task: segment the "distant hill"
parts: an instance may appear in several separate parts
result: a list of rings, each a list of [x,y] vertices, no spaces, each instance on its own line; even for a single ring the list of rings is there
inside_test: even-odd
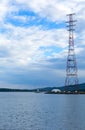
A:
[[[17,89],[5,88],[0,88],[0,92],[33,92],[37,90],[35,89],[31,90],[27,89]]]
[[[4,88],[0,88],[0,92],[49,92],[53,90],[54,89],[60,89],[62,91],[66,90],[65,89],[64,85],[63,87],[47,87],[43,88],[31,89],[18,89]],[[81,85],[80,83],[78,87],[79,91],[81,91],[85,92],[85,83],[82,83]],[[70,86],[68,90],[71,91],[75,91],[76,89],[76,87],[74,86]]]
[[[79,84],[77,87],[74,85],[71,86],[66,88],[64,86],[62,87],[49,87],[40,89],[40,91],[44,91],[48,92],[53,90],[54,89],[61,89],[59,90],[63,91],[67,89],[69,91],[73,91],[77,90],[85,92],[85,83],[81,83],[83,84]]]

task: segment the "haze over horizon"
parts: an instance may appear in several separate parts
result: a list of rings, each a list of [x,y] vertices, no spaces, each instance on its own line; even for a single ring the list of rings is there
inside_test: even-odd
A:
[[[76,13],[74,19],[77,19],[77,21],[75,29],[75,49],[78,71],[79,83],[81,83],[85,82],[84,78],[85,76],[85,60],[84,62],[85,56],[85,16],[85,0],[73,0],[69,1],[65,0],[47,0],[49,1],[43,0],[30,0],[32,1],[24,0],[1,0],[0,3],[0,87],[19,88],[30,88],[60,86],[64,86],[65,79],[66,73],[66,61],[68,49],[68,34],[65,21],[67,21],[66,13],[67,14],[72,13]]]

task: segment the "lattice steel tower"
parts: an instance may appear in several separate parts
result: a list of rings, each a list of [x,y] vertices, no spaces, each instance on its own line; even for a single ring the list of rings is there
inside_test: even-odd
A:
[[[78,82],[77,71],[77,67],[75,54],[74,41],[74,37],[73,32],[76,30],[74,28],[76,20],[73,20],[73,16],[76,14],[72,13],[74,14],[69,14],[67,15],[68,19],[69,20],[65,23],[69,24],[67,25],[69,33],[69,40],[68,44],[69,42],[68,51],[67,61],[66,72],[65,87],[67,88],[72,85],[75,85],[75,87],[78,87],[78,84],[79,80]]]

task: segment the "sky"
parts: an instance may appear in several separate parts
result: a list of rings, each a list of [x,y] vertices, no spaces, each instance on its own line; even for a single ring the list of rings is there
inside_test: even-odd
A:
[[[0,0],[0,87],[19,88],[32,88],[60,86],[64,86],[65,82],[66,72],[66,61],[68,49],[68,32],[67,30],[65,21],[67,21],[66,13],[67,14],[72,13],[76,13],[75,18],[73,19],[77,19],[77,21],[75,29],[75,50],[77,62],[78,72],[79,83],[84,83],[85,81],[85,26],[85,0],[50,0]]]

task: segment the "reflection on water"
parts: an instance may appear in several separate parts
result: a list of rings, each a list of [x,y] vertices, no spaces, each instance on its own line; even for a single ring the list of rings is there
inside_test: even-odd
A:
[[[84,123],[85,117],[85,95],[48,95],[44,94],[26,93],[18,93],[13,92],[15,93],[0,93],[0,130],[85,130],[85,121]]]

